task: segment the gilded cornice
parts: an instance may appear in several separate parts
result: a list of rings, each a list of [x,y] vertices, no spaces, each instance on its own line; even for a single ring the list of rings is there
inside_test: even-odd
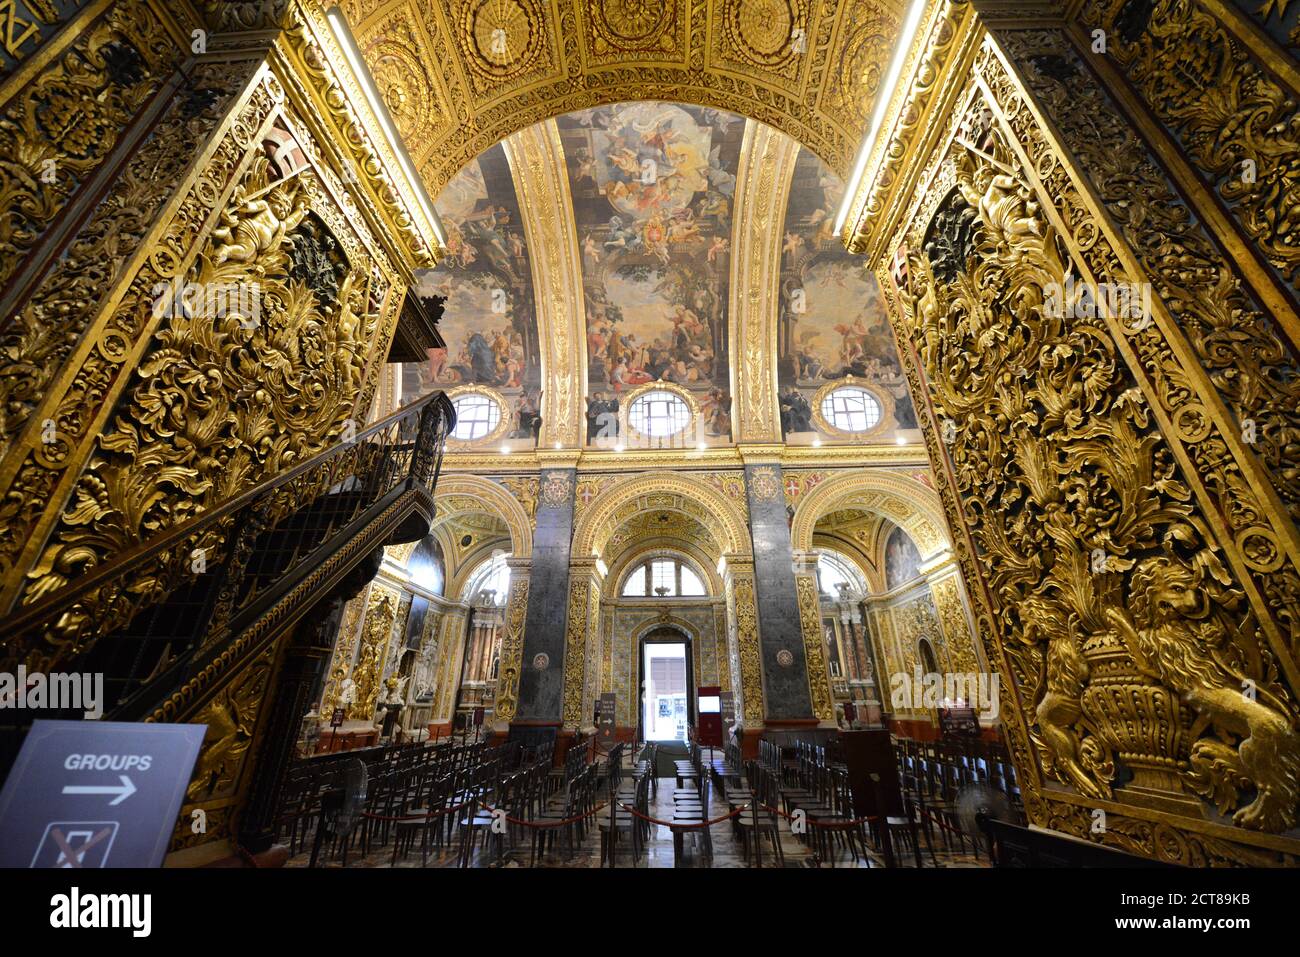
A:
[[[610,450],[584,450],[573,460],[571,456],[563,460],[581,473],[598,472],[617,472],[649,468],[669,468],[681,472],[742,467],[747,460],[779,461],[783,468],[846,468],[911,466],[928,467],[930,462],[922,445],[907,445],[798,447],[788,446],[755,446],[693,450],[646,450],[628,449],[621,453]],[[537,452],[485,453],[448,453],[443,461],[442,474],[499,472],[504,473],[535,472],[541,467],[552,467],[549,456],[556,453],[543,450]]]
[[[747,121],[742,144],[734,207],[729,308],[729,347],[733,401],[733,438],[738,442],[770,442],[780,438],[780,425],[777,413],[776,326],[783,221],[799,145],[787,136],[760,123]]]
[[[878,135],[852,199],[842,235],[846,247],[852,252],[867,253],[869,266],[874,266],[897,215],[886,215],[892,206],[911,197],[917,161],[928,154],[928,143],[947,118],[943,106],[950,101],[964,81],[981,32],[976,26],[971,5],[953,0],[941,0],[926,10],[913,47],[909,50]]]
[[[360,87],[355,80],[319,6],[309,0],[288,0],[284,29],[277,38],[271,60],[280,79],[285,83],[287,96],[312,126],[312,132],[336,169],[356,171],[348,180],[365,186],[361,211],[389,246],[409,282],[413,268],[434,266],[441,252],[435,227],[416,195],[417,184],[409,183]]]
[[[539,335],[542,344],[543,418],[541,444],[548,447],[556,443],[572,448],[580,445],[585,418],[581,402],[586,365],[586,339],[582,326],[585,316],[581,263],[564,154],[556,124],[549,120],[512,135],[504,144],[524,218],[534,285]]]

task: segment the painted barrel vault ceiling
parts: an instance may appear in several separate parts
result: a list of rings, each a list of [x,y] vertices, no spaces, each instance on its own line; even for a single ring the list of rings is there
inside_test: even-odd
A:
[[[547,118],[604,104],[638,100],[684,101],[744,115],[783,131],[821,156],[840,177],[847,176],[869,121],[878,84],[890,58],[901,19],[901,0],[432,0],[343,0],[342,6],[415,161],[434,196],[475,157],[509,135]]]
[[[514,411],[542,399],[545,442],[587,443],[587,407],[661,377],[692,394],[711,443],[781,440],[782,397],[797,393],[810,405],[821,387],[850,375],[871,385],[885,401],[881,429],[865,441],[893,442],[916,423],[874,277],[830,233],[847,169],[863,133],[897,25],[897,4],[743,0],[689,5],[673,0],[578,4],[501,0],[345,2],[376,81],[432,194],[448,234],[448,256],[423,282],[424,291],[448,297],[443,329],[449,348],[426,367],[406,371],[406,396],[466,384],[490,385]],[[475,129],[476,155],[452,155],[440,146],[457,127]]]

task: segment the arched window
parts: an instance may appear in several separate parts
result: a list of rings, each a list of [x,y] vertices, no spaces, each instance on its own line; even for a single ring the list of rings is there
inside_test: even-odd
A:
[[[453,406],[456,412],[457,418],[451,437],[461,441],[473,441],[488,435],[496,429],[501,419],[501,409],[498,403],[487,395],[471,392],[459,396],[453,400]]]
[[[651,390],[634,399],[628,409],[628,424],[635,431],[651,437],[665,437],[675,435],[687,428],[690,420],[690,408],[681,397],[667,390]]]
[[[847,584],[848,594],[860,597],[866,591],[861,575],[849,560],[840,554],[828,551],[821,551],[818,556],[817,565],[817,573],[819,592],[835,600],[841,597],[841,584]]]
[[[625,580],[622,592],[623,597],[701,597],[707,594],[702,579],[694,569],[679,560],[668,558],[660,558],[647,561],[635,568]]]
[[[476,605],[503,606],[506,602],[510,577],[510,569],[507,563],[507,555],[496,555],[484,562],[469,579],[469,585],[465,592],[465,600]]]
[[[858,386],[846,386],[834,390],[824,396],[820,410],[823,418],[835,428],[845,432],[856,433],[867,432],[881,422],[882,408],[879,400],[870,391]]]

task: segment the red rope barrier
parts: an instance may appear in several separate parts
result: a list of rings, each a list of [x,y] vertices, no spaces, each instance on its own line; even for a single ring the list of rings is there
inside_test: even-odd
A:
[[[867,816],[860,818],[844,821],[835,821],[825,822],[810,818],[805,818],[805,823],[811,826],[832,829],[847,829],[859,826],[864,823],[880,821],[884,819],[879,816]],[[794,820],[794,815],[761,803],[759,807],[777,814],[789,820]]]
[[[676,830],[694,830],[706,828],[734,817],[749,809],[749,805],[744,805],[729,813],[712,820],[690,824],[684,824],[676,822],[665,821],[642,814],[634,808],[619,802],[619,807],[645,821]]]
[[[608,801],[590,811],[576,817],[556,821],[540,822],[514,818],[506,815],[505,820],[512,824],[539,829],[551,829],[569,825],[595,815],[608,806]],[[493,814],[498,813],[497,809],[492,808],[488,805],[483,805],[483,808]]]

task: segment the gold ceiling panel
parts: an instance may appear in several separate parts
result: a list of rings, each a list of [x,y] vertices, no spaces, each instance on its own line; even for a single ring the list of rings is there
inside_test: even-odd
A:
[[[816,152],[843,178],[849,173],[898,30],[901,0],[598,0],[342,0],[356,36],[432,195],[437,195],[454,174],[484,150],[529,125],[557,115],[602,104],[636,100],[669,100],[729,110],[775,127]]]

